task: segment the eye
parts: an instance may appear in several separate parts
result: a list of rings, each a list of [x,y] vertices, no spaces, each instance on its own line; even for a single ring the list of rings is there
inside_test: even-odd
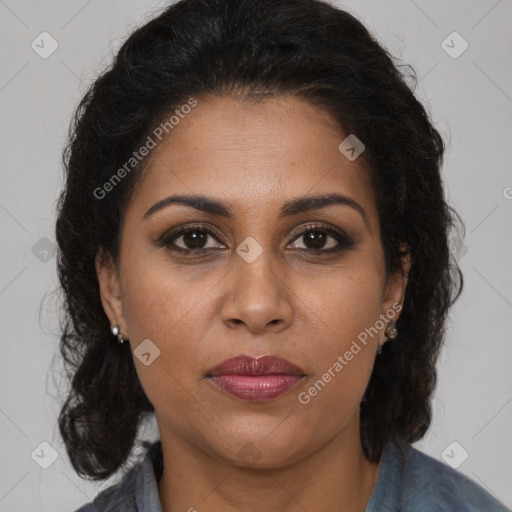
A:
[[[309,225],[304,228],[294,240],[302,241],[302,247],[293,242],[294,248],[303,250],[321,253],[332,253],[348,249],[352,249],[356,244],[355,240],[341,230],[320,225]],[[326,248],[325,246],[329,239],[331,239],[330,243]]]
[[[164,246],[171,250],[189,254],[213,251],[217,249],[227,249],[226,245],[218,241],[222,237],[215,229],[202,226],[188,225],[164,234],[157,243],[158,246]],[[340,229],[319,225],[307,225],[291,242],[292,248],[307,252],[326,254],[352,249],[356,244],[355,240]]]
[[[212,243],[212,239],[218,239],[219,235],[212,229],[201,226],[191,226],[189,225],[167,234],[162,237],[162,244],[173,250],[177,250],[183,252],[195,252],[206,251],[211,249],[226,248],[226,246],[220,243],[220,247],[212,246],[208,247],[208,242]]]

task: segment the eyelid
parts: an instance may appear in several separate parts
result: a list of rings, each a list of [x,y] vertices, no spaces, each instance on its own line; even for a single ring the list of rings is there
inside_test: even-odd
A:
[[[348,240],[352,238],[343,230],[339,228],[333,226],[320,223],[311,223],[302,227],[298,233],[296,233],[292,241],[304,233],[309,231],[318,230],[322,230],[326,232],[331,234],[333,233]]]

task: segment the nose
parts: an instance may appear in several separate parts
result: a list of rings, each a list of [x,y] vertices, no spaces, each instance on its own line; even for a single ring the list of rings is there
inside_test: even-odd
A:
[[[267,332],[277,333],[287,328],[291,324],[293,316],[293,309],[291,301],[293,294],[286,280],[287,274],[271,251],[267,248],[255,260],[249,263],[235,253],[233,259],[232,267],[223,285],[230,287],[221,311],[222,321],[230,328],[241,329],[245,328],[251,332],[260,334]]]

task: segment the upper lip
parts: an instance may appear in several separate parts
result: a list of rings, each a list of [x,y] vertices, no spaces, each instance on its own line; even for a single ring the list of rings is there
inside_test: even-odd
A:
[[[240,355],[223,361],[208,372],[206,376],[228,375],[304,375],[304,371],[299,367],[284,359],[279,357],[270,355],[258,357],[244,355]]]

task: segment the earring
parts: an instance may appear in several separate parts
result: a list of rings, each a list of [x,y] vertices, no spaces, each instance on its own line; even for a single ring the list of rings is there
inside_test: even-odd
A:
[[[119,325],[115,325],[112,329],[112,333],[116,336],[119,344],[123,344],[123,336],[120,331]]]
[[[397,337],[398,333],[397,329],[396,328],[396,324],[393,322],[388,322],[388,325],[385,332],[386,337],[393,339]]]
[[[398,333],[397,329],[396,328],[396,324],[393,322],[388,321],[388,325],[385,331],[385,336],[388,338],[393,339],[397,337]],[[377,349],[377,354],[381,354],[382,352],[382,347],[380,344]]]

